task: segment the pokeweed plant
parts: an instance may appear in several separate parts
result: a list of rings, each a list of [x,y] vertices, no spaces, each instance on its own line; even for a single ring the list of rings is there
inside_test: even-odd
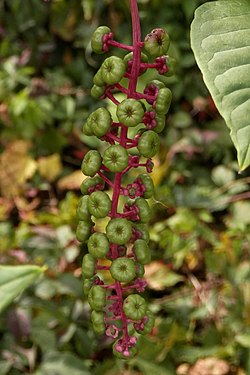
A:
[[[169,74],[171,59],[166,55],[170,43],[168,34],[162,28],[156,28],[141,41],[141,35],[137,1],[130,0],[133,35],[133,45],[124,45],[114,40],[114,35],[107,26],[101,26],[94,32],[91,42],[93,51],[100,54],[107,52],[113,46],[129,52],[124,58],[113,56],[106,58],[94,77],[94,84],[91,90],[91,96],[100,100],[108,98],[116,107],[117,122],[113,120],[109,111],[102,107],[90,114],[85,123],[83,129],[84,135],[95,136],[109,144],[102,154],[96,150],[89,150],[82,161],[82,171],[87,177],[80,186],[82,194],[77,211],[79,221],[76,232],[78,241],[87,243],[88,253],[83,257],[82,268],[84,291],[92,310],[91,318],[95,332],[99,334],[105,334],[114,339],[113,352],[119,358],[132,358],[136,352],[137,333],[142,334],[150,333],[154,325],[154,318],[144,298],[138,294],[145,290],[146,283],[143,278],[144,266],[150,262],[149,233],[147,224],[150,219],[151,210],[147,200],[153,196],[154,186],[150,176],[153,166],[152,158],[157,154],[161,143],[158,135],[165,127],[165,116],[169,109],[172,97],[171,91],[160,81],[148,82],[143,92],[137,92],[137,83],[140,75],[148,69],[156,69],[160,75]],[[124,186],[124,177],[130,170],[145,167],[145,173],[140,173],[128,185]],[[108,222],[105,233],[98,232],[97,225],[98,220],[108,217]],[[102,281],[102,271],[109,272],[113,282],[107,285]],[[134,137],[129,138],[129,127],[139,129]],[[119,102],[115,96],[117,92],[123,93],[126,98]],[[127,85],[120,82],[124,77],[127,81]]]

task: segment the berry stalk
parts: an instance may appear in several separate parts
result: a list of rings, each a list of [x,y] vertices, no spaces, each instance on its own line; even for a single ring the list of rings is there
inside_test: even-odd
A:
[[[127,96],[129,98],[135,98],[136,94],[136,87],[140,69],[141,55],[141,46],[140,44],[141,38],[140,21],[138,11],[137,0],[130,0],[130,6],[132,19],[133,41],[133,49],[132,47],[133,57],[131,73],[129,80]],[[119,299],[118,302],[120,305],[121,315],[121,319],[123,326],[123,336],[122,341],[120,344],[123,349],[123,354],[129,354],[129,342],[128,325],[127,318],[123,310],[123,289],[120,282],[116,280],[115,287],[115,292]],[[116,173],[113,189],[112,205],[111,212],[111,218],[117,217],[117,208],[121,189],[121,185],[122,173]],[[121,129],[120,144],[122,147],[126,147],[127,133],[127,126],[122,125]],[[116,259],[117,249],[112,253],[112,258]]]
[[[145,290],[146,284],[142,277],[144,273],[144,266],[150,262],[149,233],[147,224],[151,216],[151,210],[147,200],[153,196],[154,190],[153,181],[149,175],[153,167],[152,158],[158,152],[160,144],[158,133],[162,131],[165,125],[165,116],[171,103],[171,91],[160,81],[149,82],[143,93],[137,92],[137,83],[140,76],[148,69],[154,68],[161,75],[169,71],[168,58],[165,54],[169,46],[169,37],[163,29],[155,29],[141,41],[141,32],[137,1],[130,0],[133,46],[126,46],[114,40],[114,35],[108,27],[102,25],[94,32],[91,42],[93,51],[100,54],[108,51],[111,45],[131,52],[122,59],[115,56],[106,58],[94,77],[94,83],[90,95],[99,100],[107,98],[115,105],[118,122],[114,122],[107,108],[99,108],[89,116],[83,127],[83,132],[88,136],[95,136],[110,144],[101,155],[98,150],[90,150],[85,156],[82,163],[82,172],[88,177],[82,182],[81,191],[83,196],[80,200],[77,212],[79,220],[76,233],[78,240],[87,243],[88,253],[83,256],[82,273],[84,281],[84,292],[92,309],[91,318],[95,332],[101,334],[105,333],[114,339],[113,352],[119,358],[132,358],[136,353],[136,343],[138,334],[149,334],[154,324],[154,318],[144,298],[138,294]],[[124,180],[129,178],[130,168],[145,168],[145,173],[141,173],[124,187]],[[98,231],[98,219],[108,218],[105,234]],[[106,286],[103,280],[103,272],[109,272],[114,282]],[[120,103],[115,96],[117,90],[127,96]],[[121,85],[121,79],[128,79],[127,85]],[[131,137],[130,129],[134,128],[137,133]],[[106,187],[113,190],[108,194],[104,191]],[[143,47],[147,55],[141,52]],[[147,59],[155,58],[152,62]],[[125,202],[122,206],[122,197]],[[134,151],[132,156],[130,149]]]

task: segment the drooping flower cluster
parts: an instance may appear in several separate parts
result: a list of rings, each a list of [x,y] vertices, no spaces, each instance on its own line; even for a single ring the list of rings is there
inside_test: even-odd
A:
[[[148,227],[151,211],[147,200],[153,196],[154,190],[153,182],[149,174],[153,167],[152,159],[159,150],[160,144],[159,134],[165,127],[165,116],[169,109],[172,97],[171,92],[161,81],[149,82],[143,93],[137,91],[138,77],[148,69],[156,69],[159,74],[166,74],[170,68],[169,63],[171,59],[165,55],[169,46],[169,35],[162,29],[155,29],[141,41],[140,25],[136,0],[130,0],[133,30],[133,46],[124,45],[114,40],[114,35],[108,27],[102,25],[94,32],[91,43],[93,51],[97,53],[107,52],[112,45],[130,52],[123,59],[115,56],[106,58],[94,77],[94,83],[90,94],[97,99],[109,98],[114,104],[118,121],[114,121],[108,110],[102,107],[91,113],[83,127],[84,135],[95,136],[109,144],[102,154],[96,150],[87,151],[82,163],[82,172],[88,177],[82,182],[81,191],[83,196],[80,200],[77,212],[79,221],[76,233],[78,241],[87,243],[88,252],[82,259],[82,273],[84,281],[84,292],[92,309],[91,318],[94,330],[98,333],[114,338],[113,353],[120,358],[132,358],[136,352],[135,346],[138,334],[150,333],[154,324],[154,318],[145,300],[139,293],[145,291],[146,283],[143,279],[144,267],[151,259]],[[134,180],[124,187],[124,177],[130,170],[143,166],[146,172],[138,174]],[[109,217],[105,233],[98,231],[97,220]],[[102,271],[109,272],[114,281],[107,285],[102,280]],[[122,92],[126,98],[119,102],[115,96],[116,92]],[[137,133],[134,137],[129,136],[131,128],[136,129]],[[148,58],[153,58],[154,62],[149,62]],[[144,48],[145,54],[141,53]]]

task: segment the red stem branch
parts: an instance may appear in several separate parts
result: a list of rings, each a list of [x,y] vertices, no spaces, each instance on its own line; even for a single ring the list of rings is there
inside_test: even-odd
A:
[[[133,47],[132,47],[128,45],[123,44],[111,39],[110,41],[109,39],[107,43],[112,46],[123,49],[130,51],[133,51]]]
[[[131,72],[129,79],[129,82],[127,96],[130,97],[135,97],[138,77],[139,75],[141,59],[141,38],[140,21],[138,11],[137,0],[130,0],[130,6],[132,19],[133,39],[133,60]],[[121,185],[122,173],[117,173],[115,177],[114,188],[112,203],[111,213],[111,217],[115,217],[118,215],[117,208],[119,198],[120,194]],[[123,324],[123,333],[124,331],[123,341],[126,346],[126,349],[128,349],[129,336],[128,329],[128,323],[127,318],[122,309],[121,310],[121,320]],[[123,303],[123,290],[120,282],[116,281],[115,285],[116,287],[116,293],[119,298],[119,302],[122,307]],[[127,127],[122,127],[120,136],[121,140],[120,145],[126,148],[127,132]]]
[[[130,6],[132,22],[133,45],[131,46],[124,45],[113,40],[109,40],[108,44],[116,47],[125,49],[129,51],[133,51],[133,57],[131,70],[130,74],[123,75],[128,79],[128,90],[118,83],[112,87],[116,88],[127,95],[128,98],[133,98],[137,99],[142,97],[136,90],[138,78],[140,73],[141,59],[141,49],[143,45],[141,41],[141,36],[140,21],[138,11],[137,0],[130,0]],[[125,217],[129,218],[134,213],[118,213],[118,207],[120,195],[122,195],[123,191],[121,184],[123,175],[130,169],[132,164],[131,163],[121,172],[114,175],[112,202],[109,216],[111,219],[121,217]],[[128,326],[129,322],[123,310],[123,292],[126,290],[118,280],[113,285],[114,291],[116,292],[116,296],[108,296],[107,299],[112,300],[116,300],[120,307],[120,317],[123,327],[123,335],[122,339],[124,347],[128,350],[129,346],[129,339]],[[137,145],[137,141],[128,139],[127,135],[128,131],[127,127],[120,123],[116,125],[120,126],[120,137],[110,134],[110,133],[106,135],[118,143],[126,149]],[[111,100],[115,105],[119,105],[119,102],[112,93],[112,88],[108,88],[105,92],[105,96]],[[111,255],[111,259],[116,259],[118,256],[118,252],[117,245],[111,243],[110,251]],[[97,270],[106,270],[111,267],[98,265]],[[107,182],[110,185],[107,178],[102,178]],[[99,176],[104,177],[104,176],[100,171]]]

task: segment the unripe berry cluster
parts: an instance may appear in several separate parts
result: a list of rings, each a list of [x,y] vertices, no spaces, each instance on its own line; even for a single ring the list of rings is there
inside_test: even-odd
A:
[[[157,70],[159,74],[165,74],[169,72],[167,51],[169,46],[169,35],[162,29],[155,29],[141,41],[139,20],[136,0],[130,0],[133,29],[133,45],[129,46],[116,42],[110,28],[101,25],[94,33],[91,41],[93,52],[104,53],[112,46],[124,49],[130,52],[124,59],[114,56],[106,58],[94,77],[94,83],[90,94],[95,98],[108,98],[116,105],[116,114],[118,121],[115,122],[107,109],[103,107],[96,110],[86,120],[83,129],[85,135],[98,137],[105,142],[103,154],[96,150],[87,151],[82,163],[82,171],[86,177],[81,186],[82,197],[77,210],[79,221],[76,233],[78,241],[87,243],[88,252],[82,259],[82,273],[84,281],[84,292],[92,309],[91,318],[95,332],[114,338],[113,353],[120,358],[132,358],[136,352],[137,333],[146,334],[153,330],[154,318],[145,300],[139,293],[145,291],[146,283],[143,279],[144,267],[151,259],[148,227],[151,211],[147,200],[153,196],[154,190],[153,182],[149,174],[153,167],[152,159],[161,147],[158,133],[162,131],[165,125],[165,116],[169,109],[172,97],[171,92],[161,81],[149,82],[143,93],[137,92],[137,79],[149,68]],[[144,167],[146,172],[138,174],[134,180],[124,187],[124,177],[130,170],[139,167]],[[108,218],[104,234],[98,230],[98,219]],[[114,281],[107,285],[102,280],[102,271],[109,272]],[[116,92],[122,92],[126,98],[120,102],[115,97]],[[133,138],[129,137],[129,128],[139,129]],[[127,85],[120,82],[123,78],[127,79]],[[153,56],[154,62],[148,62]],[[145,54],[141,53],[144,48]]]

